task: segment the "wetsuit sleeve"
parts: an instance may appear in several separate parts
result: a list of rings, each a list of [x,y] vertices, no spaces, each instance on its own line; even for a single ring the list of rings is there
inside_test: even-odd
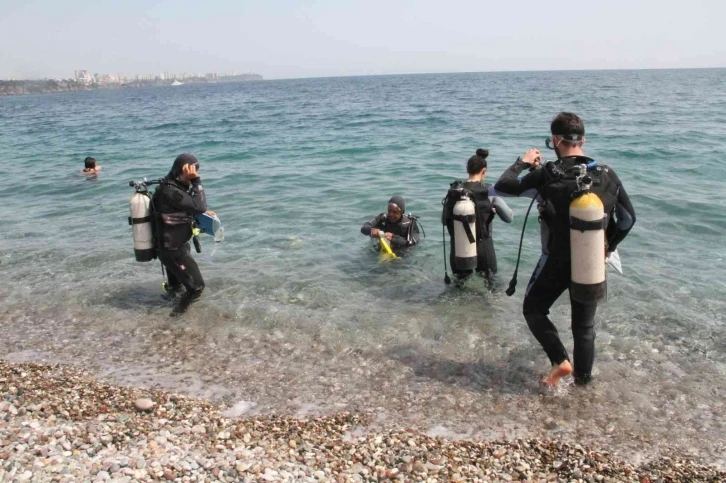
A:
[[[181,212],[202,213],[207,211],[206,197],[200,178],[196,178],[195,180],[192,180],[191,188],[188,193],[178,189],[174,189],[170,195],[168,200],[171,208]]]
[[[511,223],[513,219],[513,212],[511,209],[501,197],[496,196],[491,198],[492,206],[496,209],[496,213],[503,222],[507,223]]]
[[[614,171],[610,170],[610,175],[618,188],[617,202],[614,211],[614,216],[611,217],[607,229],[608,252],[613,252],[621,241],[627,236],[635,223],[636,219],[635,211],[629,198],[621,182]]]
[[[367,236],[371,236],[371,230],[374,228],[378,228],[378,226],[381,220],[381,215],[375,216],[372,220],[365,222],[361,228],[361,233]]]
[[[528,192],[531,193],[542,185],[544,181],[544,173],[543,168],[536,169],[521,178],[518,177],[522,171],[529,168],[529,165],[517,159],[502,175],[494,186],[495,191],[505,195],[520,196]]]

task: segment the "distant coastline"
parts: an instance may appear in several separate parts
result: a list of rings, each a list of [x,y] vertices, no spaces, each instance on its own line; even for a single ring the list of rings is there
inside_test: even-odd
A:
[[[124,82],[84,82],[74,79],[44,79],[40,80],[0,80],[0,96],[6,96],[36,94],[42,94],[77,91],[90,91],[102,89],[117,89],[162,86],[170,86],[174,81],[169,79],[163,80],[159,79],[131,80]],[[262,75],[251,73],[237,75],[221,76],[211,79],[207,77],[185,77],[182,84],[201,84],[241,82],[263,80]]]

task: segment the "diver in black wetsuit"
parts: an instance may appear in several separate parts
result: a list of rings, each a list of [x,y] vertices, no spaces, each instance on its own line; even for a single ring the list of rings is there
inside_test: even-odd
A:
[[[476,239],[477,259],[476,272],[489,279],[497,272],[497,263],[492,234],[492,224],[495,214],[506,223],[512,223],[512,211],[501,197],[494,196],[495,192],[492,186],[483,182],[486,175],[488,150],[482,149],[477,149],[476,154],[470,157],[467,163],[467,172],[469,176],[466,182],[458,181],[452,184],[452,188],[460,186],[473,193],[476,213]],[[454,230],[453,210],[456,200],[447,193],[442,214],[442,223],[446,226],[450,236],[453,240]],[[473,271],[457,269],[454,242],[450,247],[450,263],[453,273],[460,279],[470,276]]]
[[[419,238],[419,229],[417,219],[414,215],[405,215],[405,199],[401,196],[392,196],[388,203],[387,213],[382,213],[371,220],[363,224],[361,228],[361,233],[372,238],[378,239],[381,233],[385,233],[385,237],[390,243],[393,251],[418,244]]]
[[[189,241],[192,237],[193,221],[196,214],[208,212],[205,194],[198,172],[199,164],[198,159],[190,154],[181,154],[176,158],[169,174],[162,179],[152,198],[152,208],[155,218],[155,231],[154,235],[159,259],[167,270],[168,281],[167,292],[172,299],[184,286],[186,290],[171,315],[175,316],[185,312],[189,305],[200,296],[205,286],[202,276],[197,264],[191,255]]]
[[[528,285],[523,304],[523,314],[531,331],[542,346],[554,367],[543,383],[555,387],[561,378],[573,373],[568,354],[559,337],[557,330],[548,317],[550,307],[570,285],[571,270],[569,205],[573,194],[578,190],[576,179],[566,174],[579,165],[585,164],[593,183],[591,189],[603,203],[606,220],[606,256],[613,252],[635,224],[635,212],[627,194],[614,170],[585,156],[582,147],[585,141],[584,122],[575,114],[562,112],[551,123],[551,142],[559,160],[540,167],[541,155],[537,149],[530,149],[503,174],[494,187],[499,192],[518,196],[529,193],[541,200],[541,221],[547,225],[547,237],[546,246]],[[583,303],[571,299],[572,318],[571,325],[574,340],[574,376],[576,384],[587,384],[591,379],[591,371],[594,363],[595,317],[597,302]],[[518,175],[527,168],[538,168],[519,179]]]

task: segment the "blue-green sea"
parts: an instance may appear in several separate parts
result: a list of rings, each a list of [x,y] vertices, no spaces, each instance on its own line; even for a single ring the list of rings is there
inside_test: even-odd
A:
[[[674,449],[721,464],[726,460],[726,175],[726,69],[442,74],[286,80],[94,91],[0,98],[0,155],[3,183],[0,195],[4,225],[0,235],[0,358],[72,362],[124,383],[158,385],[238,404],[248,413],[286,412],[300,414],[354,410],[373,411],[381,422],[405,422],[436,434],[476,438],[548,437],[608,446],[634,459]],[[531,335],[521,314],[523,292],[541,250],[536,216],[527,222],[517,294],[510,298],[503,292],[514,268],[527,199],[507,199],[516,214],[513,224],[493,223],[501,280],[492,288],[475,279],[462,289],[445,285],[440,205],[450,182],[465,175],[466,161],[479,146],[490,150],[487,180],[492,182],[528,147],[543,148],[551,119],[562,110],[577,112],[586,122],[586,154],[616,170],[632,200],[638,221],[620,249],[625,275],[609,274],[609,300],[598,309],[594,384],[584,389],[567,385],[553,394],[541,391],[536,381],[548,369],[545,355]],[[178,153],[197,155],[209,205],[223,220],[226,238],[222,244],[203,236],[203,252],[196,256],[208,286],[201,300],[182,318],[172,320],[162,294],[159,262],[135,263],[128,217],[129,180],[164,177]],[[407,211],[419,215],[427,237],[400,261],[381,263],[359,226],[384,209],[394,193],[407,197]],[[567,347],[572,348],[566,295],[551,310]],[[78,173],[86,156],[94,156],[102,167],[100,176],[88,179]]]

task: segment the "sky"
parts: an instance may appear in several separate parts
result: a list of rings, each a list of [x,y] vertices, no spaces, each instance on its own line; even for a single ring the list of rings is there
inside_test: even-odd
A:
[[[594,0],[574,2],[546,2],[534,0],[368,0],[304,1],[282,0],[62,0],[0,0],[0,79],[70,78],[77,68],[100,74],[255,72],[268,79],[283,78],[414,73],[594,69],[726,67],[726,0]]]

